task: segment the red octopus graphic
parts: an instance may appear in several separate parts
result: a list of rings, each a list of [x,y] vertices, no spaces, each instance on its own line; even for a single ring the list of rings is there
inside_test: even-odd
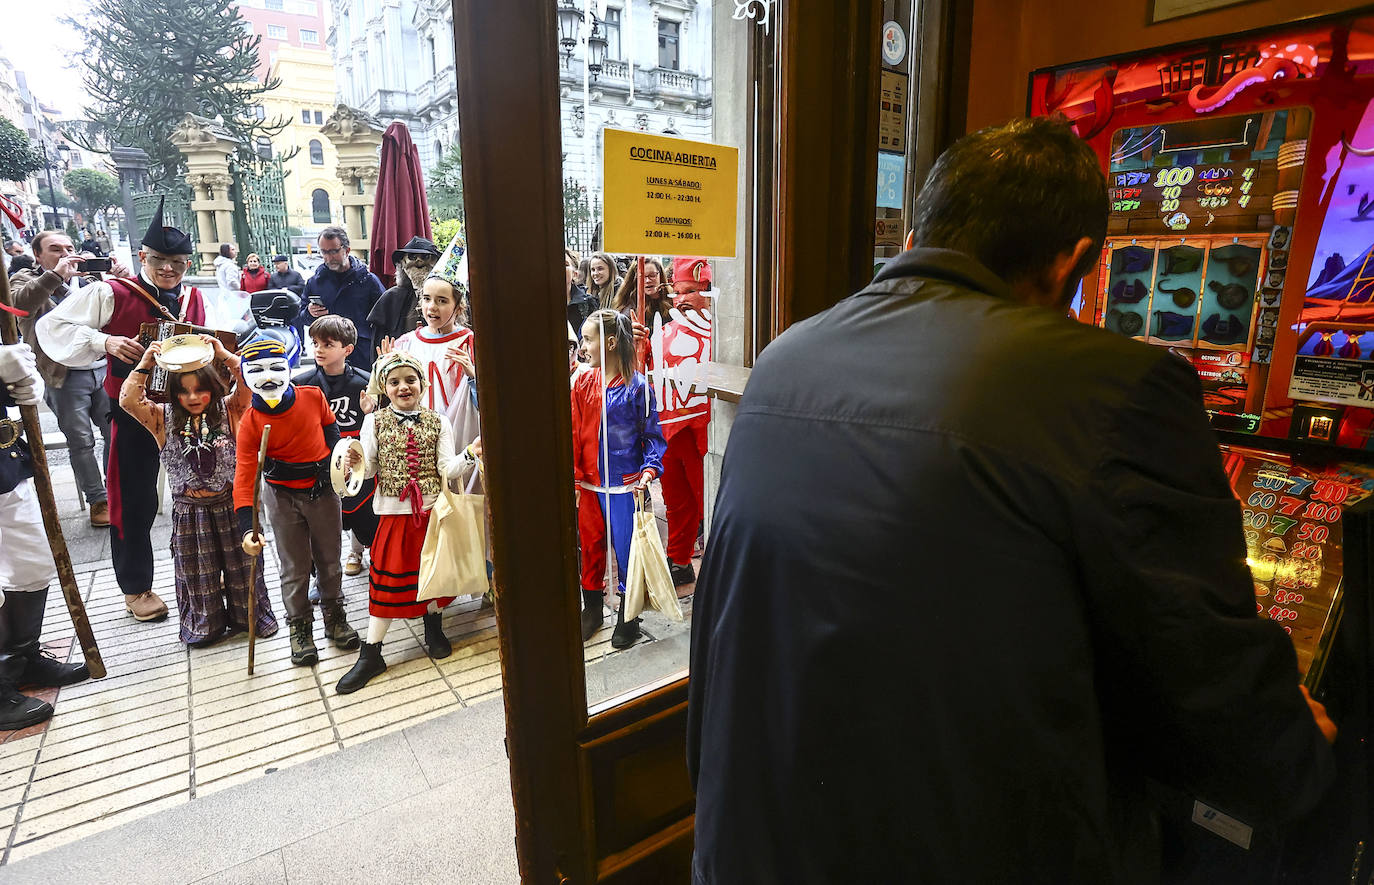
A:
[[[1281,79],[1293,79],[1314,74],[1318,60],[1316,49],[1308,44],[1288,44],[1282,47],[1274,42],[1260,51],[1261,60],[1255,65],[1237,72],[1222,85],[1214,87],[1202,85],[1193,88],[1188,95],[1188,103],[1197,113],[1208,113],[1218,110],[1250,86]]]

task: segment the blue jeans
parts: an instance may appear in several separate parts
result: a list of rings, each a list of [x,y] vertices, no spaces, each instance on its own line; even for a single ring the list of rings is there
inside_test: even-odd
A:
[[[111,402],[103,387],[106,371],[104,367],[93,370],[69,370],[61,388],[47,388],[46,402],[57,418],[58,425],[66,440],[76,482],[88,505],[108,500],[102,469],[109,452]],[[100,432],[104,442],[104,455],[98,463],[95,454],[95,435],[93,424]]]

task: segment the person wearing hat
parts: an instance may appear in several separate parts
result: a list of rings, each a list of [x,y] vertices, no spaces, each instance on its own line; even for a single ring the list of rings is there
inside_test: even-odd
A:
[[[273,259],[274,270],[269,279],[269,288],[288,290],[303,299],[305,281],[302,275],[290,266],[289,257],[284,254],[277,254]],[[299,317],[291,323],[301,341],[305,341],[304,326],[303,322]]]
[[[414,236],[402,247],[392,253],[393,265],[401,271],[397,274],[397,284],[386,290],[369,313],[367,320],[373,332],[373,341],[380,342],[385,338],[397,338],[416,329],[421,322],[417,307],[417,293],[423,286],[424,281],[439,260],[440,253],[435,244],[426,238]]]
[[[50,359],[69,367],[82,367],[107,357],[104,387],[112,403],[112,424],[106,477],[111,527],[111,550],[116,579],[126,598],[126,609],[138,621],[162,620],[169,609],[153,590],[153,555],[151,532],[158,506],[157,471],[149,468],[160,458],[156,442],[138,421],[116,403],[124,380],[142,358],[144,347],[138,342],[141,324],[164,321],[206,325],[206,304],[200,289],[183,283],[194,251],[192,239],[183,231],[163,224],[163,203],[159,204],[139,249],[140,272],[136,278],[110,278],[83,287],[39,320],[36,332]]]
[[[234,504],[244,551],[252,558],[262,551],[263,538],[252,530],[254,491],[264,426],[271,426],[263,470],[262,504],[275,536],[283,604],[290,627],[291,663],[308,667],[318,663],[319,657],[313,638],[313,617],[307,593],[312,563],[317,574],[326,636],[340,649],[358,648],[359,636],[347,621],[342,595],[341,543],[342,527],[341,503],[329,480],[329,458],[342,433],[321,388],[292,384],[285,346],[275,339],[258,339],[240,349],[242,379],[252,392],[251,405],[240,420],[236,440],[236,468],[233,486]]]

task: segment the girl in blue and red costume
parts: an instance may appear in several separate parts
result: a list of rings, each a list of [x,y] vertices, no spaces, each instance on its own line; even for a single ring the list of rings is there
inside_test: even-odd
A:
[[[665,444],[653,395],[644,375],[634,371],[635,347],[630,318],[611,310],[598,310],[582,326],[582,344],[592,370],[575,377],[571,393],[574,452],[574,477],[578,486],[578,525],[581,548],[581,585],[584,597],[582,624],[584,642],[602,626],[608,529],[617,562],[617,592],[621,597],[612,644],[616,649],[629,646],[641,635],[637,618],[625,622],[623,608],[630,545],[634,524],[635,499],[661,472]]]

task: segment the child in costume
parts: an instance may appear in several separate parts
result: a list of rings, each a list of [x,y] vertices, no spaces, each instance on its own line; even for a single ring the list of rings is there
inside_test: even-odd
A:
[[[326,635],[340,649],[357,648],[359,635],[347,622],[342,600],[340,559],[342,526],[340,503],[329,479],[329,457],[340,436],[338,425],[320,388],[292,386],[285,347],[281,342],[272,339],[253,341],[241,349],[241,377],[254,395],[238,429],[234,500],[244,551],[253,557],[262,551],[263,538],[252,531],[253,486],[258,470],[259,451],[264,425],[272,425],[263,472],[262,505],[275,534],[283,603],[291,633],[291,663],[308,666],[318,663],[318,651],[313,640],[313,618],[307,594],[312,561],[317,573]]]
[[[389,348],[410,353],[423,364],[427,395],[426,407],[446,416],[453,429],[456,446],[461,449],[473,440],[480,432],[476,400],[474,335],[465,324],[466,267],[464,247],[460,235],[455,235],[432,272],[424,281],[418,303],[418,307],[423,326],[396,339]]]
[[[256,592],[256,635],[268,637],[278,632],[259,561],[254,588],[248,587],[251,562],[242,550],[235,520],[232,486],[235,470],[235,429],[249,402],[250,392],[240,381],[228,396],[218,369],[213,366],[169,376],[169,403],[160,406],[147,399],[145,388],[161,344],[153,341],[121,386],[119,405],[156,439],[173,497],[172,540],[175,591],[180,618],[180,640],[193,647],[208,646],[228,633],[248,629],[248,593]],[[216,337],[206,335],[201,338],[213,348],[215,359],[238,376],[239,358],[227,351]]]
[[[336,684],[338,694],[352,693],[386,670],[380,647],[392,619],[422,617],[428,654],[433,658],[445,658],[451,653],[451,644],[442,631],[441,610],[453,597],[417,601],[421,551],[425,540],[429,512],[441,491],[441,484],[470,474],[480,456],[480,439],[457,453],[448,418],[422,405],[425,388],[425,366],[409,353],[393,350],[376,358],[368,393],[376,398],[386,395],[390,405],[365,416],[361,436],[363,456],[354,455],[353,464],[377,479],[374,506],[380,520],[371,555],[369,591],[369,626],[356,663]]]
[[[578,525],[582,559],[581,584],[584,597],[582,624],[584,642],[601,627],[606,565],[607,531],[617,559],[617,592],[621,597],[612,646],[624,649],[640,637],[638,618],[626,622],[623,609],[630,543],[633,532],[635,503],[631,493],[641,494],[663,469],[664,440],[652,391],[644,375],[634,371],[635,345],[630,318],[612,310],[599,310],[586,320],[582,332],[583,349],[593,370],[575,377],[571,393],[575,480],[578,484]]]
[[[347,362],[358,341],[356,327],[350,319],[336,315],[326,315],[315,320],[308,329],[314,346],[315,367],[298,370],[292,380],[294,385],[317,387],[323,391],[336,420],[342,438],[358,438],[364,415],[375,408],[375,401],[365,393],[369,380],[368,373]],[[374,482],[369,478],[357,494],[341,500],[343,529],[351,533],[351,549],[343,565],[344,574],[351,576],[361,573],[363,549],[372,545],[378,521],[372,507]]]
[[[675,295],[669,321],[653,342],[654,363],[665,368],[664,378],[655,385],[659,395],[661,424],[667,444],[661,483],[668,525],[667,558],[674,585],[690,584],[695,581],[692,558],[703,515],[704,456],[707,445],[707,428],[710,418],[710,401],[704,390],[694,389],[702,365],[710,359],[711,314],[706,303],[712,280],[710,264],[703,258],[676,258],[673,262],[673,290]]]

